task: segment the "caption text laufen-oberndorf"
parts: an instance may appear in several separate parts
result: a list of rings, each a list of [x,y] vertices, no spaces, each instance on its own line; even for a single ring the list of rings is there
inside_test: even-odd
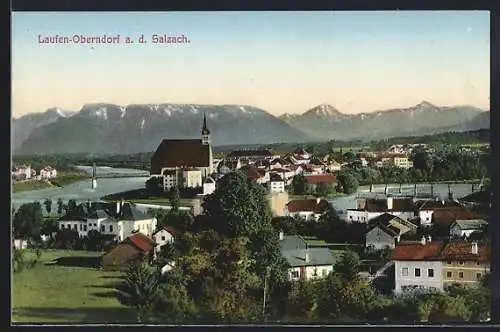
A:
[[[136,43],[134,42],[142,43],[146,43],[150,41],[155,44],[172,44],[176,43],[180,44],[185,43],[190,43],[190,41],[184,34],[180,35],[152,34],[149,40],[146,39],[143,34],[135,40],[133,37],[123,37],[119,34],[113,35],[104,34],[100,36],[86,36],[82,34],[74,34],[69,36],[59,35],[48,36],[38,35],[38,43],[41,44],[118,44],[122,42],[126,44]]]

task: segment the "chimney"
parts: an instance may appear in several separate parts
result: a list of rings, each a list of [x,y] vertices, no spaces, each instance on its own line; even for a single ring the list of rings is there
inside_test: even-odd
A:
[[[284,233],[285,232],[281,231],[279,233],[279,239],[281,242],[284,238]]]
[[[475,255],[478,255],[478,243],[474,241],[473,243],[472,241],[472,244],[471,253]]]
[[[421,240],[421,244],[424,245],[426,245],[426,240],[425,236],[422,236]]]
[[[116,213],[118,214],[120,213],[121,203],[122,202],[118,201],[116,203]]]
[[[429,234],[427,237],[427,243],[431,243],[432,238]]]
[[[443,206],[445,205],[445,201],[443,199],[441,202]]]
[[[309,256],[309,252],[306,248],[305,255],[305,262],[308,263],[310,258]]]
[[[392,210],[393,208],[393,197],[391,196],[387,196],[387,210]]]
[[[317,199],[316,197],[316,204],[319,204],[321,200],[322,199],[318,197]]]

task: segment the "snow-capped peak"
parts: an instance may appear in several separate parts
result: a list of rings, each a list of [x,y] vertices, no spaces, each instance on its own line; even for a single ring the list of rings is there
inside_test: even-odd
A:
[[[343,114],[340,112],[334,107],[328,104],[321,104],[305,112],[304,115],[307,114],[323,116],[339,116]]]
[[[125,106],[120,106],[119,108],[121,112],[121,118],[124,118],[126,113],[127,107]]]

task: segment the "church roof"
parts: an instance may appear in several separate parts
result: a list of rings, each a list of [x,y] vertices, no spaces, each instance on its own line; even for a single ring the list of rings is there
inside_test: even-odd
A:
[[[151,174],[160,174],[161,168],[190,167],[210,167],[210,145],[202,144],[202,139],[164,139],[158,147],[151,160]]]

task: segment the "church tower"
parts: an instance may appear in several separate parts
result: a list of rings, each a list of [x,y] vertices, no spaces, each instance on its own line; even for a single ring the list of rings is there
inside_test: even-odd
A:
[[[202,132],[202,145],[208,145],[209,153],[209,166],[204,170],[203,174],[203,178],[206,179],[206,177],[213,173],[213,154],[210,139],[210,132],[208,128],[207,129],[206,116],[204,113]]]
[[[210,132],[207,127],[206,121],[206,117],[204,113],[202,132],[202,144],[205,145],[210,145]]]

